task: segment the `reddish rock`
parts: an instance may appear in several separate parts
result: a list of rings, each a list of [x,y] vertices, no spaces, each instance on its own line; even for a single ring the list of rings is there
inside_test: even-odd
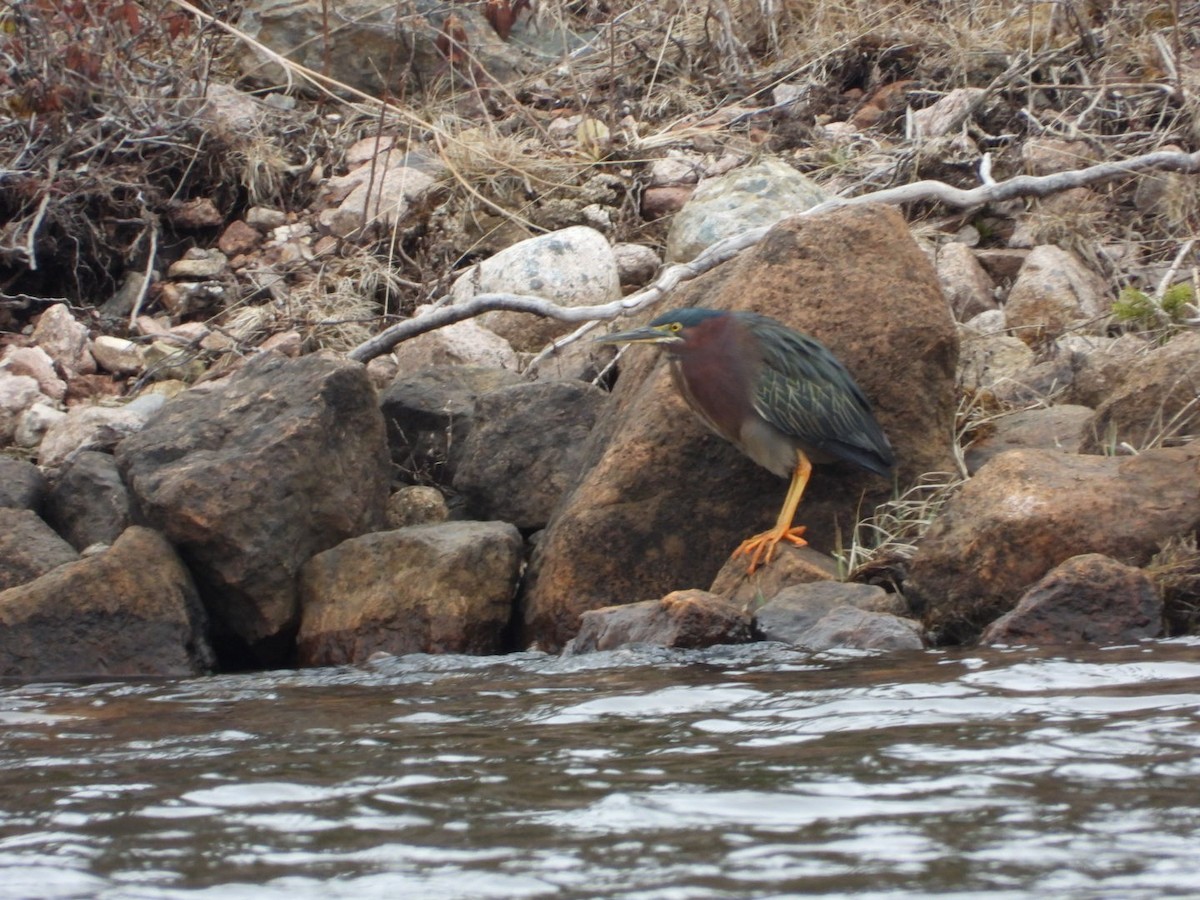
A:
[[[363,366],[316,353],[294,361],[271,353],[251,359],[240,371],[205,390],[188,390],[166,404],[144,430],[122,441],[116,458],[141,520],[153,524],[175,544],[188,561],[213,620],[215,635],[231,663],[277,665],[287,659],[299,618],[297,576],[302,565],[315,554],[350,538],[383,526],[390,475],[382,417]]]
[[[673,592],[660,599],[608,607],[582,613],[578,634],[568,646],[567,653],[583,653],[614,649],[629,644],[646,644],[683,649],[695,649],[721,644],[743,643],[750,640],[750,618],[741,606],[704,591],[693,589]]]
[[[200,197],[184,202],[176,202],[168,206],[168,218],[174,226],[186,230],[195,230],[219,226],[224,218],[211,199],[206,197]]]
[[[84,676],[194,676],[209,671],[213,658],[205,637],[205,617],[189,573],[167,541],[151,528],[129,528],[107,552],[61,566],[29,583],[0,592],[0,676],[29,678],[50,678]]]
[[[234,220],[224,231],[218,240],[217,245],[220,250],[229,257],[250,253],[262,242],[263,236],[258,230],[242,220]]]
[[[78,553],[32,510],[0,507],[0,591],[29,582],[62,565],[78,559]]]
[[[641,199],[641,214],[646,219],[653,220],[676,213],[685,205],[695,191],[695,185],[669,185],[671,186],[648,187],[643,191]]]
[[[730,557],[718,572],[709,590],[746,608],[751,608],[766,598],[773,598],[788,586],[838,580],[838,562],[832,557],[809,546],[801,547],[782,545],[771,565],[759,567],[754,573],[748,573],[744,557]]]
[[[986,628],[980,639],[981,644],[1026,644],[1044,646],[1084,641],[1100,644],[1127,643],[1162,635],[1163,602],[1151,578],[1140,569],[1125,565],[1101,554],[1087,554],[1070,558],[1054,568],[1024,594],[1014,608]]]
[[[559,508],[534,554],[524,600],[525,639],[557,649],[575,633],[582,611],[710,583],[739,541],[773,524],[787,486],[702,426],[673,387],[665,360],[650,348],[635,348],[625,354],[611,402],[590,436],[579,483]],[[933,269],[896,211],[880,207],[853,207],[814,217],[793,219],[774,227],[755,249],[698,279],[672,297],[672,305],[758,310],[821,339],[845,362],[870,398],[897,451],[900,484],[910,483],[923,473],[951,468],[957,345],[955,325]],[[817,467],[798,515],[814,548],[827,551],[871,503],[891,493],[886,480],[839,466]]]
[[[522,539],[514,526],[499,522],[450,522],[368,534],[347,541],[312,558],[301,572],[302,620],[297,646],[300,665],[329,665],[365,662],[376,651],[394,654],[451,652],[483,654],[499,652],[512,615],[512,600],[522,560]]]
[[[1066,454],[1040,450],[1016,450],[999,456],[982,469],[947,506],[918,545],[903,589],[910,603],[924,614],[927,627],[945,644],[973,641],[985,626],[1014,607],[1025,592],[1055,566],[1074,556],[1098,552],[1131,566],[1144,566],[1167,538],[1196,531],[1200,523],[1200,444],[1150,451],[1135,457],[1120,458]]]
[[[1085,452],[1101,453],[1128,443],[1135,451],[1178,440],[1181,435],[1195,435],[1200,424],[1200,333],[1189,332],[1178,335],[1163,346],[1146,352],[1131,360],[1120,382],[1096,411],[1085,432],[1083,447]]]

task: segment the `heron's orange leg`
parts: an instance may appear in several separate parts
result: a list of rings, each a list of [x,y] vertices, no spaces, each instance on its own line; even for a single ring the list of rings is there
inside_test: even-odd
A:
[[[808,543],[801,537],[807,529],[803,526],[792,527],[792,523],[810,476],[812,465],[803,451],[797,450],[797,461],[786,497],[774,528],[744,540],[735,551],[734,555],[747,554],[750,558],[747,574],[752,574],[761,562],[769,564],[779,543],[784,540],[796,546],[804,546]]]

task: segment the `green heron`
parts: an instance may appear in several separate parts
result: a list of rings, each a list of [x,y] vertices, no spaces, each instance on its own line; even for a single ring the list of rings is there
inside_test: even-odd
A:
[[[774,528],[744,540],[734,553],[749,555],[748,572],[753,573],[761,561],[769,564],[781,540],[804,547],[804,526],[791,526],[811,473],[811,462],[844,461],[887,478],[895,462],[891,445],[875,418],[868,400],[842,363],[823,344],[768,317],[754,313],[684,307],[657,317],[649,325],[597,339],[604,344],[647,343],[664,345],[670,355],[675,384],[694,412],[713,430],[767,470],[792,480]]]

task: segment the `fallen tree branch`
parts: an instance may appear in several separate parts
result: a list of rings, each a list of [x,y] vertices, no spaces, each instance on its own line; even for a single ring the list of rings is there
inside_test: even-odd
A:
[[[663,271],[649,287],[611,303],[585,307],[563,307],[543,298],[509,294],[479,294],[466,301],[440,308],[392,326],[351,350],[348,357],[365,363],[412,337],[494,310],[527,312],[567,322],[584,322],[582,327],[555,342],[530,362],[534,365],[595,327],[599,322],[635,312],[658,301],[678,285],[696,277],[754,245],[771,229],[762,225],[713,244],[688,263],[673,265]],[[1149,170],[1185,172],[1200,172],[1200,153],[1159,151],[1116,162],[1106,162],[1080,169],[1040,176],[1019,176],[1000,182],[991,181],[971,189],[962,189],[937,181],[922,181],[848,198],[831,199],[795,215],[809,216],[843,207],[874,203],[896,205],[918,201],[933,201],[949,207],[964,209],[1025,196],[1041,197],[1078,187],[1100,183]]]

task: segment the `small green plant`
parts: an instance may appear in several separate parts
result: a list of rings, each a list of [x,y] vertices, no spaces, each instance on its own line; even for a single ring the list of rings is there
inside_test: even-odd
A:
[[[1140,329],[1148,330],[1165,326],[1171,327],[1178,326],[1187,315],[1189,306],[1195,301],[1195,294],[1191,283],[1181,282],[1166,289],[1157,302],[1152,295],[1132,287],[1123,287],[1118,298],[1113,304],[1113,313],[1118,321]]]

